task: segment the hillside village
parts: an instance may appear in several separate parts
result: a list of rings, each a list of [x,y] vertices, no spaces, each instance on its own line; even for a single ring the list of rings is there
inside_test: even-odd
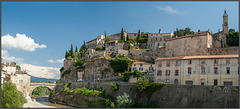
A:
[[[234,46],[227,44],[227,35],[231,29],[228,28],[228,14],[224,10],[223,18],[222,31],[213,34],[211,30],[199,31],[195,33],[188,28],[185,29],[185,34],[181,34],[178,30],[174,32],[166,33],[162,33],[160,28],[158,33],[139,32],[137,33],[129,33],[122,28],[121,33],[111,34],[107,36],[107,34],[98,36],[94,39],[83,44],[78,52],[77,46],[74,53],[73,48],[71,44],[71,49],[65,54],[64,66],[60,69],[61,73],[60,83],[74,82],[109,81],[122,81],[135,82],[140,78],[134,77],[128,75],[136,69],[144,74],[143,75],[153,82],[159,82],[167,84],[198,85],[226,85],[238,86],[238,75],[239,69],[238,65],[239,59],[238,60],[239,55],[238,46]]]

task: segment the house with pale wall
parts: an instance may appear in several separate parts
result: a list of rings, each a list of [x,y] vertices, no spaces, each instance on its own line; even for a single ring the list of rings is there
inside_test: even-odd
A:
[[[155,68],[156,69],[154,74],[155,80],[155,82],[160,82],[168,84],[172,84],[193,85],[207,85],[234,86],[238,86],[239,66],[238,61],[240,60],[238,59],[239,55],[204,55],[200,56],[186,56],[170,57],[160,58],[156,59]]]
[[[91,48],[95,49],[97,47],[102,47],[104,45],[105,41],[105,36],[103,35],[101,35],[96,38],[92,40],[87,42],[87,48]]]
[[[153,50],[158,50],[156,49],[160,46],[166,46],[166,40],[171,38],[173,38],[171,37],[175,35],[171,32],[172,33],[161,33],[161,31],[158,32],[160,33],[148,33],[148,40],[147,45],[148,43],[147,47],[148,49]]]
[[[136,69],[142,72],[144,72],[153,71],[155,67],[155,65],[151,63],[143,62],[133,62],[132,65],[131,70],[132,72]]]
[[[3,62],[2,65],[2,70],[6,71],[6,74],[15,74],[16,70],[16,64],[14,63],[9,63]]]
[[[119,50],[123,50],[124,48],[124,43],[118,43],[118,40],[114,40],[116,41],[110,41],[106,43],[105,44],[105,49],[106,53],[110,53],[115,52]]]

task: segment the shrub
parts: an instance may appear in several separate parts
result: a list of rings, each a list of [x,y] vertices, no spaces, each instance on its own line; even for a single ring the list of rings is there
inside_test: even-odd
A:
[[[132,39],[130,39],[126,42],[129,43],[136,43],[136,40]]]
[[[112,92],[113,91],[117,91],[119,88],[118,84],[114,82],[112,82],[110,83],[111,87]]]
[[[115,106],[114,102],[113,102],[109,99],[105,99],[105,104],[106,108],[115,108]]]
[[[100,51],[105,50],[105,47],[96,47],[95,49],[96,51]]]
[[[128,82],[130,76],[134,74],[131,72],[125,72],[122,77],[123,79],[123,81]]]
[[[128,59],[128,57],[120,55],[121,56],[119,56],[115,59],[110,60],[110,65],[111,67],[114,71],[114,73],[124,72],[125,71],[129,68],[131,64],[131,60]]]
[[[139,41],[139,43],[147,43],[148,38],[140,38]]]
[[[159,89],[160,89],[164,86],[166,85],[163,83],[154,82],[152,83],[149,85],[148,85],[146,89],[147,93],[148,99],[150,99],[152,95],[152,93]]]
[[[63,66],[60,70],[61,73],[64,69],[64,68]]]
[[[133,77],[142,77],[143,73],[136,69],[135,69],[133,73]]]
[[[72,83],[70,82],[69,81],[67,87],[70,87]]]
[[[64,77],[65,74],[68,74],[72,71],[70,70],[65,70],[64,73],[62,73],[61,77]]]
[[[144,77],[143,77],[137,81],[135,88],[138,93],[144,92],[142,91],[145,90],[148,85],[148,79]]]
[[[129,95],[124,92],[125,93],[121,96],[117,96],[116,100],[117,104],[117,107],[120,108],[129,108],[133,106],[134,104],[133,100],[131,99]]]
[[[73,60],[72,64],[75,68],[76,69],[84,69],[85,67],[84,65],[83,67],[84,61],[85,60],[80,60],[82,59],[74,61]]]
[[[1,90],[1,107],[4,108],[22,108],[24,103],[26,103],[26,100],[22,93],[18,91],[16,85],[13,83],[9,82],[7,83],[3,83]]]

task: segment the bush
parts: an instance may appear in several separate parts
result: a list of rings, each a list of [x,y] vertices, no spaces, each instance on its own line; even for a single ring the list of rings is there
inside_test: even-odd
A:
[[[1,89],[1,107],[4,108],[22,108],[24,103],[26,103],[26,100],[22,93],[18,91],[16,85],[13,83],[9,82],[7,83],[3,83],[3,85]]]
[[[142,77],[143,73],[136,69],[135,69],[133,73],[133,77]]]
[[[137,81],[135,88],[138,93],[144,92],[142,91],[145,90],[148,85],[148,79],[144,77],[143,77]]]
[[[70,87],[72,83],[70,82],[69,81],[67,87]]]
[[[117,104],[117,107],[120,108],[131,108],[134,104],[133,100],[131,99],[129,95],[124,92],[125,93],[121,96],[117,96],[116,100]]]
[[[110,84],[112,92],[113,91],[117,91],[119,88],[118,84],[114,82],[111,82]]]
[[[123,81],[128,82],[130,76],[133,75],[133,72],[125,72],[122,77]]]
[[[128,43],[136,43],[136,40],[132,39],[131,39],[126,42]]]
[[[140,38],[139,41],[139,43],[147,43],[148,39],[149,38]]]
[[[64,68],[63,66],[60,70],[61,73],[64,69]]]
[[[110,60],[110,65],[111,67],[114,71],[114,73],[124,72],[125,71],[129,68],[131,64],[131,60],[127,59],[129,58],[125,56],[120,56],[122,55],[119,56],[115,59]]]
[[[65,74],[68,74],[72,71],[70,70],[65,70],[64,73],[62,73],[61,77],[64,77]]]
[[[84,66],[83,65],[85,61],[80,59],[80,60],[73,61],[72,64],[75,68],[76,69],[84,69],[86,67]]]
[[[149,85],[148,85],[146,89],[147,93],[148,99],[150,99],[152,95],[152,93],[159,89],[160,89],[164,86],[166,85],[163,83],[154,82],[152,83]]]
[[[96,51],[100,51],[105,50],[105,47],[96,47],[95,49]]]
[[[73,90],[75,91],[79,94],[81,95],[88,96],[97,97],[103,94],[103,92],[101,91],[88,89],[85,87],[81,88],[77,88]]]
[[[115,108],[115,106],[114,102],[113,102],[109,99],[105,99],[105,104],[106,108]]]

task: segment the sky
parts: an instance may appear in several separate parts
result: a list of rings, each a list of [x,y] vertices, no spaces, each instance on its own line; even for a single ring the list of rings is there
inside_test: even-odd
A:
[[[105,30],[107,34],[121,33],[121,28],[129,32],[137,32],[139,28],[143,32],[149,32],[154,33],[161,29],[163,33],[173,32],[176,28],[183,29],[187,27],[191,28],[195,32],[199,30],[204,31],[209,29],[214,33],[218,32],[218,29],[222,30],[222,17],[225,9],[227,11],[228,17],[229,27],[238,31],[239,29],[239,9],[238,2],[161,2],[163,1],[155,2],[80,2],[11,2],[3,1],[1,5],[1,54],[4,62],[15,62],[20,65],[23,69],[28,71],[33,75],[38,77],[55,78],[60,78],[59,70],[63,65],[63,61],[66,50],[69,50],[72,43],[75,49],[76,45],[79,50],[84,41],[89,41],[100,35],[104,35]]]

